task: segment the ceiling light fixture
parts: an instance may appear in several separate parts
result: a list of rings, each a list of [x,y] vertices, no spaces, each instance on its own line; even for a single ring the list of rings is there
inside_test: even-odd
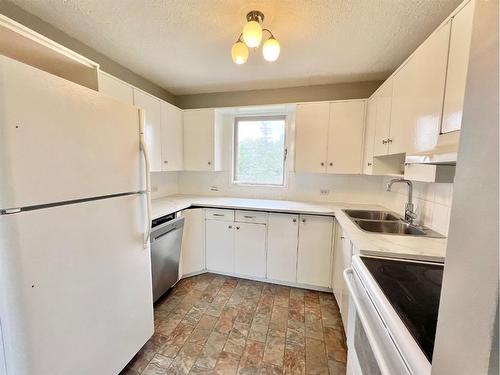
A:
[[[246,15],[247,22],[241,34],[231,49],[232,60],[237,64],[243,64],[247,61],[249,52],[247,48],[258,48],[262,40],[263,33],[267,31],[270,35],[264,44],[262,51],[264,59],[271,62],[278,59],[280,52],[280,44],[269,29],[262,28],[262,24],[264,19],[264,14],[259,11],[251,11]]]

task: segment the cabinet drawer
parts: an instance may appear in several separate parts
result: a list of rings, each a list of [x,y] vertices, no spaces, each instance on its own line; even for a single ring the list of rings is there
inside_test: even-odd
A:
[[[235,221],[240,222],[258,223],[263,224],[267,224],[267,221],[268,215],[266,212],[250,211],[236,211],[235,214]]]
[[[205,218],[208,219],[213,219],[223,221],[234,221],[234,212],[233,210],[221,209],[206,209],[205,212]]]

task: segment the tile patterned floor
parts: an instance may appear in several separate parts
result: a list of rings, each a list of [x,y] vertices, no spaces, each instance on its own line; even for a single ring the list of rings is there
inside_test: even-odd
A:
[[[196,375],[267,374],[345,374],[346,364],[346,343],[339,310],[332,294],[299,289],[211,274],[204,274],[181,280],[169,294],[155,306],[155,333],[120,375],[167,375],[188,374]]]

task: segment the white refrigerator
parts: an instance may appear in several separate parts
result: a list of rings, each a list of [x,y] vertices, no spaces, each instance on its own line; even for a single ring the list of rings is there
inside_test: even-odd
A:
[[[117,375],[153,333],[153,312],[150,257],[148,234],[150,230],[147,159],[145,149],[141,147],[143,117],[139,109],[6,57],[0,55],[0,375]]]

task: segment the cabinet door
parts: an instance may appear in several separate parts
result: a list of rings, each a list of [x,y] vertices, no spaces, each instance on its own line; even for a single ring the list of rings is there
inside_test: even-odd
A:
[[[120,100],[128,104],[134,104],[133,87],[122,81],[104,72],[100,71],[99,74],[99,91],[105,94]]]
[[[206,262],[207,270],[212,271],[228,273],[234,273],[234,223],[224,221],[212,220],[206,220],[206,231],[205,235],[206,239]]]
[[[342,252],[343,268],[342,272],[346,269],[351,267],[352,259],[352,244],[350,240],[346,235],[345,232],[342,232],[341,241],[342,239]],[[342,278],[343,285],[342,286],[342,293],[341,300],[342,300],[340,309],[342,320],[344,326],[344,330],[347,330],[348,323],[349,307],[349,292],[344,279]]]
[[[352,101],[348,102],[338,102],[330,104],[330,116],[328,138],[328,160],[327,173],[350,174],[356,174],[361,173],[363,152],[362,149],[363,141],[365,110],[365,101]]]
[[[337,221],[335,221],[335,233],[334,244],[333,267],[333,275],[332,286],[335,298],[340,309],[342,308],[342,292],[344,287],[343,270],[344,272],[343,249],[343,233],[342,229]]]
[[[184,224],[182,242],[182,260],[181,265],[182,275],[190,274],[199,272],[205,269],[205,239],[204,235],[205,231],[204,224],[203,209],[190,209],[182,211],[182,215],[185,220]]]
[[[330,217],[322,216],[300,215],[297,274],[297,282],[300,283],[323,287],[329,287],[331,276],[331,260],[333,219]]]
[[[375,96],[376,107],[375,124],[375,134],[373,150],[374,156],[382,156],[388,154],[388,142],[391,123],[392,98],[393,96],[393,78],[390,78],[383,84]]]
[[[215,118],[213,109],[208,109],[204,110],[185,110],[183,113],[184,147],[184,170],[197,171],[209,171],[213,170],[214,162],[214,134]]]
[[[145,110],[145,136],[149,154],[150,168],[151,172],[158,172],[162,171],[161,126],[161,107],[160,100],[134,88],[134,104],[139,107]]]
[[[161,102],[161,128],[162,136],[161,140],[162,146],[163,171],[177,171],[182,170],[183,164],[183,139],[182,116],[182,110],[166,102]]]
[[[270,213],[268,219],[268,239],[267,262],[267,278],[275,280],[291,282],[297,282],[297,256],[299,216],[290,214],[276,214]]]
[[[446,72],[450,29],[450,21],[428,38],[415,52],[407,63],[397,73],[394,78],[393,101],[392,108],[389,150],[390,154],[409,152],[420,152],[432,149],[436,146],[440,130]]]
[[[330,103],[312,103],[308,104],[301,104],[297,105],[295,124],[295,172],[322,173],[326,172],[327,150]]]
[[[445,97],[444,101],[443,122],[441,132],[446,133],[461,129],[462,114],[464,98],[470,46],[474,8],[474,1],[470,1],[452,20],[447,72]]]
[[[235,223],[235,249],[234,253],[235,261],[235,274],[264,278],[266,275],[266,224],[240,223]]]
[[[374,143],[375,136],[376,114],[376,102],[375,98],[371,98],[371,99],[367,101],[366,116],[366,125],[364,139],[363,171],[364,174],[369,175],[373,175],[373,165]]]

